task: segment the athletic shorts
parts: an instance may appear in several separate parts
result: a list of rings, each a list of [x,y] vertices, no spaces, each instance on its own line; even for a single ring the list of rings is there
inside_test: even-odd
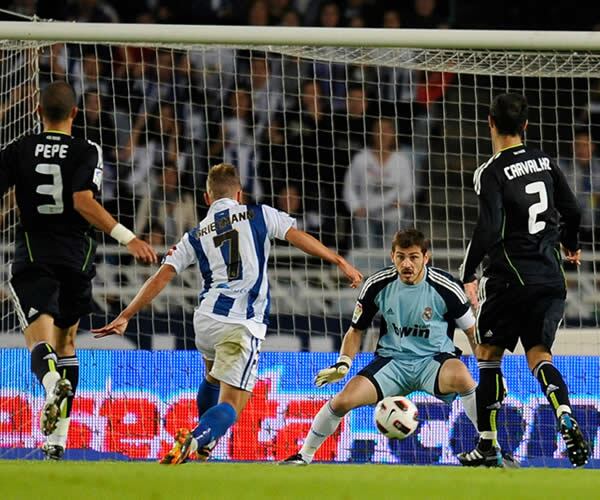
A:
[[[197,348],[206,360],[213,361],[213,365],[209,374],[216,379],[237,388],[251,392],[256,382],[259,352],[262,340],[253,336],[244,325],[221,322],[195,311],[194,318],[195,342]]]
[[[14,306],[22,329],[24,330],[43,313],[51,315],[54,319],[55,326],[62,328],[67,328],[77,323],[81,317],[92,312],[94,308],[91,279],[94,273],[83,272],[65,267],[32,263],[27,265],[13,266],[9,285]]]
[[[532,285],[510,285],[502,281],[485,278],[480,281],[479,292],[479,300],[480,308],[477,315],[477,343],[495,345],[513,351],[520,339],[525,352],[537,345],[543,345],[550,350],[553,344],[557,330],[563,318],[565,306],[566,291],[564,286]]]
[[[411,360],[401,360],[388,357],[376,356],[373,361],[361,370],[358,374],[367,378],[373,383],[377,391],[378,401],[389,396],[405,396],[415,391],[423,391],[449,404],[457,397],[456,393],[441,394],[439,390],[438,377],[441,366],[449,359],[456,359],[456,356],[450,353],[440,353],[433,356],[428,356]]]

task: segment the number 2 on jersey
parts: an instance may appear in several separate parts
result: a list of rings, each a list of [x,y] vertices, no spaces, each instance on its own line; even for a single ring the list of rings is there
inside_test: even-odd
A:
[[[536,234],[544,229],[546,225],[546,222],[537,220],[538,215],[544,213],[548,208],[548,198],[545,184],[541,180],[527,184],[524,191],[528,194],[537,194],[539,198],[539,202],[532,204],[529,208],[528,230],[531,235]]]
[[[240,279],[241,271],[241,264],[239,250],[239,234],[236,229],[232,229],[213,237],[214,246],[218,248],[222,246],[225,242],[229,242],[228,248],[229,250],[228,255],[225,259],[227,266],[227,274],[229,280],[233,280]]]
[[[36,192],[43,195],[53,196],[54,204],[46,204],[40,205],[36,208],[40,214],[48,215],[61,214],[64,210],[64,205],[62,197],[63,189],[63,183],[61,173],[60,165],[56,164],[40,163],[35,168],[35,172],[45,175],[52,175],[52,184],[41,184],[36,187]]]

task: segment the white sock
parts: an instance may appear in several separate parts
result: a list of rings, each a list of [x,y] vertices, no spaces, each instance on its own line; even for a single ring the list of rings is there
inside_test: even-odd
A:
[[[333,413],[329,401],[318,412],[314,419],[309,432],[305,439],[302,447],[299,452],[304,460],[308,463],[312,461],[315,454],[322,444],[330,435],[334,433],[343,417],[340,417]]]
[[[50,434],[47,438],[47,444],[52,445],[57,445],[63,447],[63,449],[66,449],[67,438],[70,422],[70,417],[62,418],[62,417],[58,419],[57,426],[54,432]]]
[[[54,371],[50,371],[45,374],[42,380],[42,383],[45,389],[46,395],[47,396],[53,392],[56,383],[61,378],[58,372]]]
[[[461,401],[466,414],[473,424],[476,430],[478,429],[477,422],[477,415],[476,392],[476,387],[473,387],[472,389],[464,393],[460,394]]]

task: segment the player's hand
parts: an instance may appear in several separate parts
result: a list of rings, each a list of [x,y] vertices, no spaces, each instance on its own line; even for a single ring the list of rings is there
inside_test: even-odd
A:
[[[118,316],[118,317],[108,324],[102,327],[90,330],[94,334],[94,338],[102,338],[106,336],[113,335],[123,335],[126,329],[128,324],[128,320],[122,316]]]
[[[363,279],[363,276],[360,271],[346,261],[344,260],[339,264],[339,268],[345,275],[350,281],[351,288],[357,288]]]
[[[334,383],[344,378],[347,374],[351,366],[352,362],[351,357],[344,355],[340,355],[340,356],[335,364],[318,372],[315,378],[314,382],[317,387],[322,387],[331,383]]]
[[[473,281],[463,285],[465,293],[471,304],[474,309],[477,310],[479,306],[478,299],[478,284],[477,279]]]
[[[127,249],[132,256],[133,256],[138,260],[146,264],[158,263],[158,257],[155,251],[149,244],[142,240],[136,237],[132,241],[127,244]]]
[[[562,247],[563,252],[565,256],[565,260],[570,263],[579,266],[581,265],[581,250],[572,251],[567,249],[564,247]]]

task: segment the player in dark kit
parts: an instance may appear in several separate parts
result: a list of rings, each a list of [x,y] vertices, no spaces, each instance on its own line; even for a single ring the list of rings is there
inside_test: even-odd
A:
[[[66,82],[54,82],[42,91],[38,111],[42,119],[44,133],[30,135],[12,143],[0,153],[0,195],[14,186],[19,215],[19,223],[16,229],[15,253],[11,266],[10,288],[16,312],[31,354],[31,369],[45,389],[46,399],[40,418],[40,427],[47,440],[43,448],[46,458],[60,459],[65,449],[72,403],[79,376],[79,369],[74,342],[80,318],[92,311],[91,280],[95,273],[94,262],[96,244],[93,236],[92,225],[110,235],[125,246],[133,256],[145,263],[157,262],[157,256],[152,248],[115,220],[95,199],[101,188],[103,167],[101,148],[93,142],[71,136],[72,122],[77,112],[75,93]]]
[[[501,360],[505,349],[513,351],[519,339],[526,353],[528,365],[554,410],[558,423],[558,428],[566,445],[568,456],[574,466],[581,466],[588,462],[589,447],[572,413],[567,387],[560,373],[553,364],[551,350],[556,332],[563,317],[566,290],[560,250],[561,245],[567,261],[578,265],[581,261],[578,240],[580,210],[563,174],[554,162],[542,151],[527,147],[522,143],[521,135],[527,126],[528,107],[524,96],[515,94],[501,94],[493,100],[488,118],[495,155],[475,171],[474,178],[475,190],[479,198],[479,218],[461,268],[461,277],[467,295],[477,310],[477,354],[480,376],[477,397],[479,441],[474,450],[457,456],[465,466],[500,466],[502,462],[497,440],[496,416],[504,396],[501,368]],[[489,259],[478,286],[475,274],[476,269],[486,255]]]

